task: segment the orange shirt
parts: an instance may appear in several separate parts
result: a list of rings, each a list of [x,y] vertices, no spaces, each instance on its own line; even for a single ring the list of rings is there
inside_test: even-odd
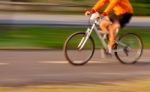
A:
[[[96,4],[92,9],[94,9],[96,11],[100,10],[100,9],[108,3],[108,5],[106,9],[103,11],[108,14],[110,11],[114,10],[115,14],[117,15],[121,15],[127,13],[133,13],[133,9],[129,1],[130,0],[99,0]]]

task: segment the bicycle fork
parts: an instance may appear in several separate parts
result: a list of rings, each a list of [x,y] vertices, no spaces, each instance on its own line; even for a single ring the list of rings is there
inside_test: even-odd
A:
[[[90,36],[94,27],[94,25],[91,29],[89,28],[88,27],[84,37],[82,38],[78,46],[79,50],[79,51],[83,49],[83,48]]]

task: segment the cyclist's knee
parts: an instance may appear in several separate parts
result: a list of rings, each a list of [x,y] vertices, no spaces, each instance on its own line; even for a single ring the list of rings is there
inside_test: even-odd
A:
[[[117,22],[113,22],[115,23],[112,23],[110,28],[115,29],[113,30],[120,28],[120,24]]]
[[[108,29],[110,29],[108,30],[114,33],[117,33],[115,32],[119,30],[116,29],[120,28],[120,24],[116,22],[117,23],[111,23],[113,24],[109,25]]]
[[[100,28],[104,31],[108,31],[108,26],[112,23],[108,20],[103,20],[100,24]]]

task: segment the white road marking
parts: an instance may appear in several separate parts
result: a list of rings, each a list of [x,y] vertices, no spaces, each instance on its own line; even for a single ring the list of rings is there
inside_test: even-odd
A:
[[[0,63],[0,65],[8,65],[10,63]]]
[[[51,64],[55,63],[54,64],[60,63],[58,64],[65,64],[69,62],[66,61],[41,61],[38,63],[45,63],[49,64],[47,63]]]
[[[48,64],[68,64],[70,62],[66,61],[39,61],[39,63]],[[87,63],[109,63],[107,62],[103,61],[105,62],[99,61],[90,61]]]

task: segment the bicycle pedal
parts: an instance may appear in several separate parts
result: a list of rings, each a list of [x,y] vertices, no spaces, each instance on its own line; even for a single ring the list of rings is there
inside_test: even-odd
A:
[[[110,57],[111,58],[113,56],[112,53],[105,52],[106,57]]]

